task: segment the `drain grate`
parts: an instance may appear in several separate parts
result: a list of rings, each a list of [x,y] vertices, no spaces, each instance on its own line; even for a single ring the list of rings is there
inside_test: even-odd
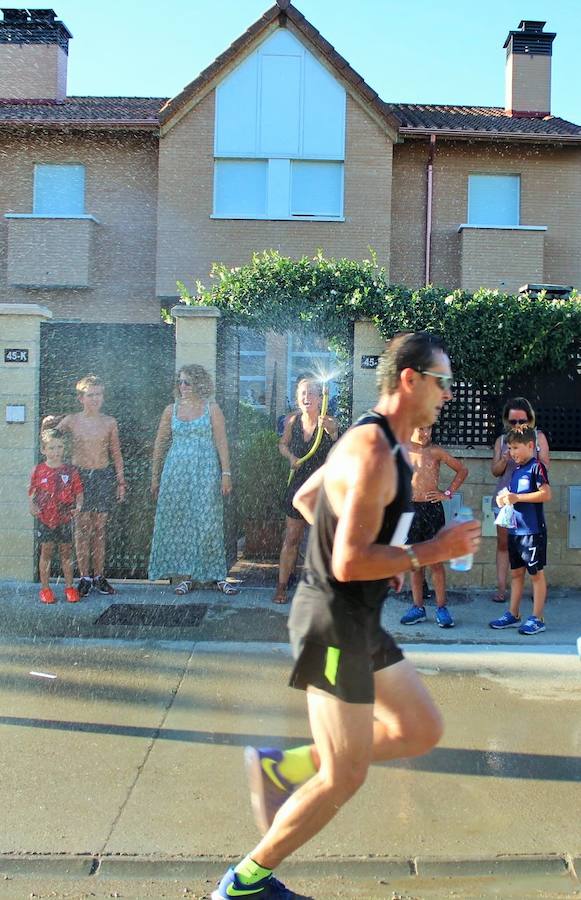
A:
[[[97,619],[95,624],[110,626],[179,627],[196,627],[200,625],[208,609],[208,604],[191,604],[175,605],[153,604],[113,604]]]

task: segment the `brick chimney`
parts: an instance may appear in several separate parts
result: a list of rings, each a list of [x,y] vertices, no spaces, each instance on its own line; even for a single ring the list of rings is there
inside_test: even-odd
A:
[[[509,115],[524,117],[543,117],[550,114],[552,43],[557,34],[544,32],[545,21],[521,20],[517,31],[510,31],[504,45],[506,50],[505,87],[505,110]]]
[[[68,42],[72,35],[62,22],[57,20],[53,9],[18,9],[2,8],[3,19],[0,23],[0,99],[63,100],[66,94],[68,51]]]

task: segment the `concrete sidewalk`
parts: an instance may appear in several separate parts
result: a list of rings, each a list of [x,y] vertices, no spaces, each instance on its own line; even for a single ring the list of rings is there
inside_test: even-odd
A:
[[[25,637],[52,638],[64,637],[212,641],[259,641],[286,642],[289,606],[278,606],[271,602],[272,588],[240,585],[240,593],[230,598],[214,590],[196,590],[184,597],[176,596],[169,585],[126,582],[114,583],[117,593],[111,597],[92,592],[89,597],[74,605],[64,602],[62,585],[54,586],[59,602],[51,606],[42,605],[38,599],[38,584],[0,581],[0,634]],[[581,635],[581,589],[550,590],[545,615],[547,631],[530,637],[520,636],[514,627],[500,631],[489,629],[488,622],[501,614],[505,606],[491,602],[492,591],[448,591],[449,608],[456,623],[455,628],[443,629],[435,625],[433,600],[427,604],[428,621],[416,626],[400,626],[400,618],[411,603],[408,595],[391,595],[384,606],[383,625],[403,644],[429,643],[438,645],[457,644],[510,645],[517,647],[575,646],[577,637]],[[523,619],[531,610],[531,599],[527,596],[522,605]]]

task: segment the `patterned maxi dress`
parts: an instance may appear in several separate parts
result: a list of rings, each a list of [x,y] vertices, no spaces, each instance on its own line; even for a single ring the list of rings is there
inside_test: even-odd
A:
[[[172,442],[166,457],[161,476],[149,565],[149,580],[155,580],[177,575],[187,575],[195,581],[206,582],[222,580],[226,575],[223,524],[223,503],[221,491],[221,472],[213,435],[208,403],[202,416],[192,421],[180,421],[175,404],[171,420]]]

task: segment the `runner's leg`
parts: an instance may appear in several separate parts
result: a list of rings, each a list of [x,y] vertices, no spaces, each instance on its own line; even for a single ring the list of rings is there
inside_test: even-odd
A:
[[[373,705],[347,703],[323,691],[309,687],[307,693],[309,717],[319,763],[319,771],[292,795],[279,810],[270,829],[249,856],[262,867],[272,869],[321,830],[364,782],[372,755],[373,731]]]

